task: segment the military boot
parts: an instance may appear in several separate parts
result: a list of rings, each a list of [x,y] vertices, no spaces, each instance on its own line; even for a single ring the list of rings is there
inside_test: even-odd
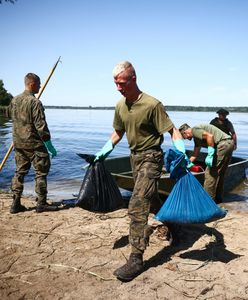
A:
[[[40,200],[38,199],[36,208],[36,212],[39,213],[49,211],[56,211],[58,210],[58,206],[52,205],[47,203],[46,200]]]
[[[115,270],[113,274],[120,280],[123,281],[130,281],[134,279],[137,276],[144,270],[143,261],[143,255],[141,254],[131,253],[129,259],[126,264],[119,268]]]
[[[10,211],[11,214],[15,214],[17,213],[26,211],[28,209],[25,206],[21,205],[21,197],[17,195],[13,195],[13,201],[11,206]]]

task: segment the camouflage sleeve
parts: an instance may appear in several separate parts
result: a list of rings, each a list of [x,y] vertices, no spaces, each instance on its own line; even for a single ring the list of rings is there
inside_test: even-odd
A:
[[[33,111],[32,109],[33,117],[33,123],[40,137],[44,142],[49,140],[51,139],[50,132],[48,128],[48,127],[45,116],[44,108],[40,100],[36,99],[33,102]]]

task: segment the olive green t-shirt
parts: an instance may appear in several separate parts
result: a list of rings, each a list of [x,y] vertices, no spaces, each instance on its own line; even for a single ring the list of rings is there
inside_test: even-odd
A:
[[[162,103],[153,97],[148,95],[149,94],[142,93],[138,101],[132,104],[128,103],[125,97],[122,97],[120,101],[116,104],[115,113],[113,124],[114,129],[126,132],[127,139],[128,141],[130,150],[140,151],[147,150],[151,148],[160,146],[163,141],[163,133],[167,132],[172,129],[174,125],[170,119],[163,106]]]
[[[214,142],[216,146],[221,140],[230,139],[230,136],[225,133],[218,128],[213,125],[209,124],[200,124],[193,127],[192,128],[192,133],[194,141],[196,147],[208,147],[206,140],[203,140],[202,136],[204,131],[208,132],[212,134],[214,138]]]

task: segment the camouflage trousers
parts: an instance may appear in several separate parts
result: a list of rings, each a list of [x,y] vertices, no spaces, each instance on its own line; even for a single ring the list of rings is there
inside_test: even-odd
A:
[[[42,202],[46,201],[47,193],[47,176],[49,172],[50,168],[50,160],[49,155],[45,147],[41,147],[35,150],[23,149],[15,149],[15,159],[16,169],[15,174],[12,180],[12,190],[13,194],[17,196],[21,196],[24,186],[24,178],[28,173],[32,165],[34,169],[35,173],[35,191],[38,197],[38,202]]]
[[[224,181],[225,173],[226,171],[231,158],[234,147],[234,143],[232,139],[228,139],[222,141],[218,143],[216,151],[216,155],[214,157],[213,165],[211,168],[207,167],[205,173],[204,189],[207,191],[210,196],[214,199],[216,203],[219,203],[223,201]]]
[[[158,180],[161,175],[163,164],[163,155],[162,151],[147,150],[141,152],[131,153],[131,164],[135,183],[132,196],[129,203],[128,212],[130,219],[129,241],[132,247],[132,253],[142,253],[146,248],[149,241],[149,237],[152,232],[151,227],[147,224],[151,205],[153,202],[156,205],[161,204],[159,199],[158,190]]]

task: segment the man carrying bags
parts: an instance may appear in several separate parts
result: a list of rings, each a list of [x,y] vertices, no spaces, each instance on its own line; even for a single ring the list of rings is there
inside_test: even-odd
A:
[[[96,160],[104,159],[110,154],[114,147],[122,138],[126,132],[126,135],[131,153],[130,158],[135,184],[132,196],[129,203],[128,212],[130,218],[129,235],[129,241],[131,245],[131,253],[129,259],[126,264],[115,270],[114,274],[119,280],[126,281],[130,281],[140,274],[144,270],[143,261],[143,254],[149,242],[149,237],[153,230],[148,224],[148,217],[150,210],[151,204],[158,202],[158,210],[162,204],[159,200],[157,184],[162,173],[163,161],[163,152],[161,148],[164,138],[164,133],[169,132],[174,143],[175,147],[184,145],[180,132],[175,127],[165,110],[161,102],[140,90],[137,84],[135,70],[132,64],[128,61],[124,61],[115,66],[113,71],[114,81],[118,90],[123,96],[117,104],[115,110],[115,114],[113,124],[114,130],[109,141],[104,146],[96,155]]]

